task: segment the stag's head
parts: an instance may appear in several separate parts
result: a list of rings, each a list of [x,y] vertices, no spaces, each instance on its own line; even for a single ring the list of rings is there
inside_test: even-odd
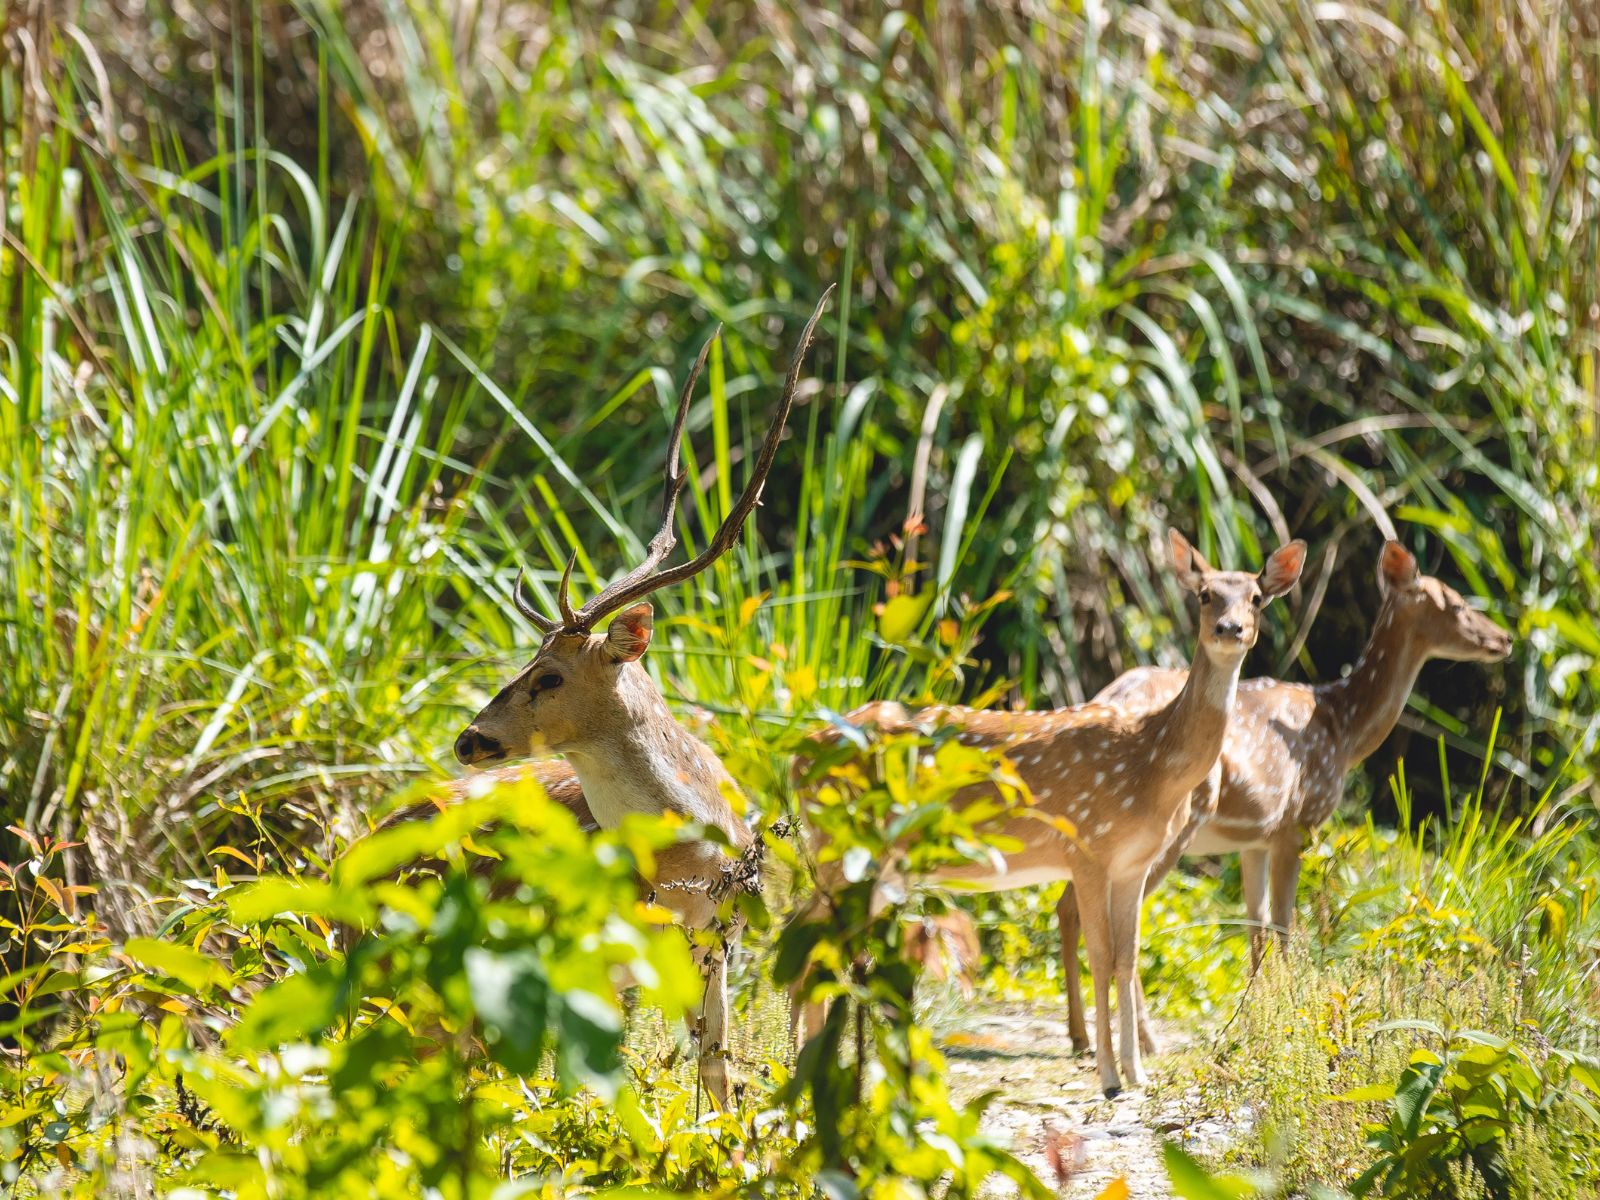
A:
[[[1221,662],[1237,661],[1254,645],[1260,633],[1260,614],[1272,599],[1290,590],[1298,579],[1305,561],[1306,544],[1297,538],[1277,550],[1267,560],[1260,573],[1214,570],[1177,530],[1168,529],[1173,571],[1181,585],[1196,595],[1199,603],[1199,642],[1207,654]]]
[[[505,759],[579,750],[622,735],[643,720],[666,715],[663,702],[640,663],[652,636],[653,610],[643,598],[658,589],[697,575],[733,546],[747,517],[755,508],[781,439],[813,332],[833,287],[825,292],[803,331],[791,362],[777,410],[753,465],[747,485],[703,551],[693,559],[673,567],[658,569],[676,545],[675,522],[677,500],[686,480],[681,464],[681,440],[696,382],[717,332],[704,345],[681,393],[668,445],[662,520],[641,563],[582,606],[572,605],[571,580],[575,559],[569,560],[556,594],[558,617],[548,617],[526,596],[520,571],[512,593],[517,609],[545,635],[537,654],[479,713],[455,741],[455,754],[463,764],[484,765]],[[597,624],[616,613],[604,632],[595,632]]]
[[[1387,541],[1379,557],[1378,579],[1385,600],[1379,624],[1393,622],[1407,639],[1422,649],[1425,656],[1460,661],[1496,662],[1504,660],[1512,650],[1512,636],[1486,616],[1469,607],[1461,594],[1435,577],[1421,575],[1415,557],[1397,541]]]

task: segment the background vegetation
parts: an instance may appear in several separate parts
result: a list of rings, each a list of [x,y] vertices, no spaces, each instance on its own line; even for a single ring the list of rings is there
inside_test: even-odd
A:
[[[1401,731],[1351,790],[1382,822],[1331,834],[1306,885],[1311,942],[1218,1061],[1258,1063],[1265,1076],[1220,1079],[1278,1116],[1242,1138],[1241,1156],[1349,1187],[1388,1149],[1365,1142],[1379,1099],[1292,1109],[1281,1031],[1335,1064],[1365,1063],[1328,1093],[1431,1077],[1445,1092],[1460,1046],[1424,1030],[1371,1027],[1411,1016],[1455,1030],[1469,1019],[1426,998],[1486,989],[1472,1024],[1548,1074],[1491,1142],[1577,1164],[1587,1116],[1540,1117],[1585,1087],[1550,1061],[1594,1050],[1593,783],[1600,670],[1600,456],[1594,364],[1600,324],[1600,21],[1591,5],[1551,0],[1452,3],[834,4],[403,5],[301,1],[256,5],[13,4],[5,9],[0,152],[0,810],[38,844],[14,840],[6,992],[26,1030],[30,1005],[68,1004],[75,1044],[53,1023],[8,1064],[18,1102],[0,1121],[13,1183],[50,1189],[38,1171],[179,1170],[210,1119],[256,1150],[283,1098],[263,1086],[260,1112],[183,1110],[174,1055],[214,1053],[201,1030],[230,1024],[261,975],[292,974],[329,947],[239,955],[255,936],[225,906],[229,887],[260,874],[318,875],[406,784],[444,769],[453,732],[531,640],[506,603],[517,563],[545,589],[571,546],[590,585],[626,563],[652,525],[673,384],[716,321],[726,330],[691,422],[697,475],[683,540],[702,537],[729,501],[799,323],[829,281],[841,294],[754,532],[700,589],[666,596],[656,668],[768,816],[785,810],[786,739],[819,717],[885,694],[1050,704],[1078,701],[1131,664],[1187,658],[1189,618],[1151,551],[1170,521],[1221,562],[1251,564],[1276,537],[1311,540],[1309,581],[1276,617],[1250,670],[1327,680],[1354,658],[1376,605],[1371,566],[1388,527],[1518,636],[1505,668],[1429,667]],[[1233,883],[1189,879],[1156,904],[1155,983],[1173,1012],[1231,1013],[1241,947],[1215,924]],[[1032,896],[982,910],[998,986],[1035,990],[1053,980],[1044,900]],[[166,1002],[147,1096],[184,1134],[142,1125],[140,1077],[95,1084],[124,1035],[85,1009]],[[474,1152],[449,1161],[461,1181],[526,1169],[626,1182],[662,1163],[639,1125],[615,1172]],[[577,1129],[569,1077],[537,1101],[495,1092],[505,1112]],[[731,1133],[699,1130],[674,1151],[730,1187]],[[155,938],[230,957],[225,977],[189,959],[140,959],[125,939]],[[256,1025],[249,1056],[328,1031]],[[1483,779],[1470,841],[1447,777]],[[1317,997],[1370,996],[1370,1020],[1337,1024]],[[809,1160],[751,1132],[748,1162]],[[290,1123],[282,1169],[313,1190],[324,1177],[293,1157]],[[1327,1154],[1286,1150],[1295,1129],[1330,1138]],[[447,997],[461,962],[416,976]],[[1402,813],[1385,782],[1409,746]],[[425,1064],[435,1083],[460,1078],[450,1056]]]

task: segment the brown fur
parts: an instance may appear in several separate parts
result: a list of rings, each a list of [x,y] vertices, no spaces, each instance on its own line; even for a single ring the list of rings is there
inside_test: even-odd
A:
[[[726,1104],[726,953],[739,928],[717,929],[721,903],[732,889],[759,895],[754,865],[760,861],[752,832],[734,809],[737,787],[713,751],[673,719],[656,684],[639,663],[651,640],[654,618],[649,604],[639,603],[617,614],[604,634],[559,630],[547,635],[535,656],[479,713],[457,741],[458,758],[473,765],[557,752],[566,758],[572,776],[560,785],[585,806],[598,828],[614,828],[629,812],[658,816],[670,813],[708,830],[710,837],[689,837],[659,852],[647,888],[689,930],[718,929],[719,937],[696,952],[708,983],[701,1036],[701,1074],[716,1102]]]
[[[1100,1078],[1109,1095],[1121,1087],[1111,1043],[1109,992],[1115,978],[1123,1023],[1121,1059],[1134,1084],[1145,1082],[1135,1037],[1133,987],[1138,940],[1139,902],[1147,872],[1190,821],[1191,794],[1213,768],[1220,751],[1240,665],[1258,633],[1260,612],[1267,601],[1294,585],[1304,561],[1304,544],[1296,541],[1274,553],[1261,574],[1213,571],[1177,531],[1170,531],[1172,570],[1181,585],[1199,597],[1200,645],[1183,687],[1158,708],[1135,709],[1115,703],[1092,703],[1057,711],[1013,713],[937,707],[909,714],[897,703],[870,704],[849,715],[852,723],[886,730],[957,728],[962,741],[1004,751],[1033,794],[1036,811],[1056,820],[1043,821],[1028,813],[1008,820],[1002,831],[1021,845],[1005,855],[1002,869],[974,865],[942,873],[940,880],[985,889],[1003,889],[1059,879],[1076,881],[1081,919],[1091,934],[1091,966],[1096,987]],[[960,805],[988,792],[980,787],[954,797]],[[837,731],[827,731],[818,741],[837,741]],[[1076,832],[1064,837],[1060,822],[1068,822]],[[814,1028],[819,1015],[807,1013],[806,1024]]]
[[[1258,963],[1270,908],[1271,925],[1285,938],[1293,922],[1295,892],[1304,837],[1332,814],[1342,796],[1345,777],[1383,742],[1398,720],[1422,664],[1430,658],[1487,662],[1502,661],[1511,651],[1511,636],[1487,618],[1468,607],[1460,594],[1435,578],[1419,575],[1415,558],[1396,542],[1388,542],[1380,555],[1379,582],[1384,599],[1369,643],[1350,675],[1315,687],[1263,678],[1244,681],[1223,743],[1219,780],[1196,795],[1196,812],[1214,814],[1194,820],[1151,869],[1147,887],[1159,881],[1183,854],[1240,851],[1247,915],[1254,928],[1253,957]],[[1144,668],[1125,674],[1095,699],[1150,710],[1166,703],[1184,684],[1184,671]],[[1059,910],[1072,1039],[1081,1050],[1088,1042],[1078,978],[1076,912],[1070,885]],[[1141,1011],[1143,1040],[1150,1042]]]

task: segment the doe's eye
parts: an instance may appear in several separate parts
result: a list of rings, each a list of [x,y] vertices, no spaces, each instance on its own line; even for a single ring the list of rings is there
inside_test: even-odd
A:
[[[1198,595],[1199,600],[1203,605],[1211,602],[1213,598],[1213,594],[1210,589],[1202,589]]]
[[[541,691],[546,690],[550,690],[558,687],[563,683],[563,678],[558,674],[551,673],[540,676],[536,681],[536,689]]]
[[[1255,608],[1259,609],[1263,606],[1264,600],[1264,596],[1259,592],[1252,596],[1252,603]]]

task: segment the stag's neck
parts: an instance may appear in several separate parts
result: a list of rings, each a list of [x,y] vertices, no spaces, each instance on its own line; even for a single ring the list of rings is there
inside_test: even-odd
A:
[[[1239,676],[1244,657],[1243,653],[1219,660],[1202,647],[1198,649],[1183,688],[1157,717],[1152,731],[1164,778],[1186,794],[1203,780],[1220,754],[1229,716],[1235,701]]]
[[[1402,627],[1390,605],[1384,604],[1366,648],[1348,676],[1317,689],[1319,715],[1324,713],[1348,770],[1375,752],[1397,723],[1427,655],[1425,649]]]
[[[642,669],[629,664],[619,685],[628,718],[621,727],[565,750],[595,818],[602,828],[615,828],[630,812],[657,816],[670,812],[698,824],[720,829],[736,847],[746,845],[752,835],[730,806],[728,797],[736,786],[713,751],[672,717],[658,689]]]

